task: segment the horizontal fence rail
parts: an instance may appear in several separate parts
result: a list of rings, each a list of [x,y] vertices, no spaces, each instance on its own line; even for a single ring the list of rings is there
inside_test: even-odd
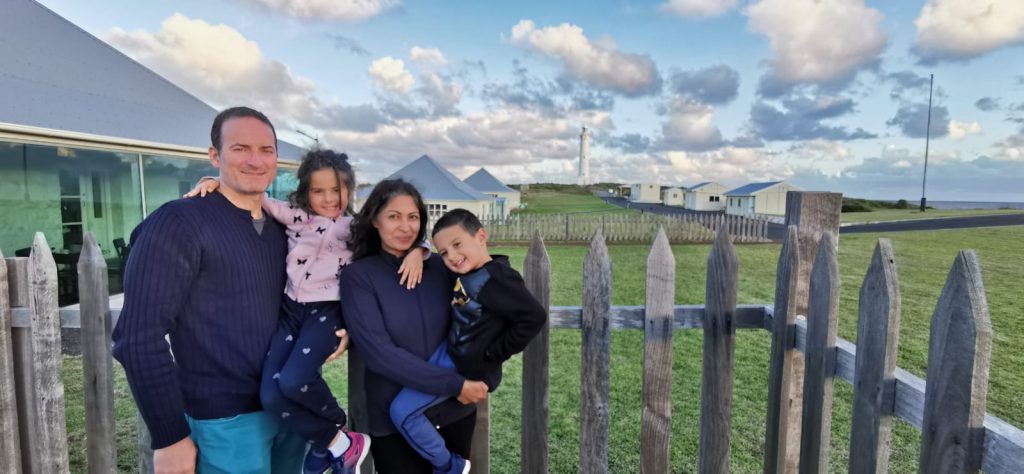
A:
[[[729,468],[735,331],[764,328],[771,336],[764,472],[823,472],[829,468],[828,435],[831,431],[832,382],[838,378],[854,385],[854,417],[851,428],[850,472],[886,472],[892,419],[900,418],[921,430],[920,472],[966,472],[1014,473],[1024,471],[1024,431],[984,412],[992,331],[978,260],[972,251],[961,252],[953,264],[932,318],[927,381],[895,366],[900,310],[898,281],[891,243],[880,238],[861,289],[857,345],[836,336],[838,285],[835,194],[801,193],[788,204],[799,208],[788,227],[779,258],[775,301],[771,304],[736,304],[738,266],[729,229],[719,225],[708,261],[704,305],[675,305],[675,266],[666,230],[658,228],[648,259],[646,300],[643,306],[611,306],[611,263],[602,229],[590,239],[580,306],[550,306],[551,264],[539,231],[534,234],[524,264],[524,281],[549,313],[549,323],[523,354],[521,472],[548,472],[550,329],[579,329],[581,340],[580,472],[608,473],[609,369],[612,330],[644,330],[640,472],[692,471],[694,466],[670,466],[671,433],[672,339],[674,330],[702,330],[704,342],[698,472],[727,472]],[[105,267],[92,236],[88,236],[79,266],[81,306],[56,309],[54,263],[45,239],[38,234],[30,258],[7,258],[0,275],[0,426],[10,429],[0,444],[1,472],[68,472],[59,328],[81,327],[85,352],[87,458],[90,472],[111,472],[117,448],[112,433],[113,397],[109,332],[119,313],[118,298],[106,299]],[[480,404],[472,458],[475,473],[489,473],[489,404]],[[349,356],[349,405],[353,427],[367,420],[358,352]],[[139,421],[139,472],[152,472],[152,457],[144,424]],[[373,472],[368,462],[362,472]]]

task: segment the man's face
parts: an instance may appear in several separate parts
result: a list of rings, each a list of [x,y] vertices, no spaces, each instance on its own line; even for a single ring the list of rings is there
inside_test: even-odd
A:
[[[220,184],[230,192],[243,195],[263,194],[276,176],[277,153],[274,134],[270,126],[253,117],[235,117],[227,120],[221,126],[222,145],[219,151],[212,147],[209,151],[211,163],[220,170]]]
[[[487,237],[486,231],[482,228],[474,234],[470,234],[460,225],[452,225],[441,230],[433,236],[433,240],[435,248],[449,270],[458,274],[466,274],[481,267],[491,259],[486,245]]]

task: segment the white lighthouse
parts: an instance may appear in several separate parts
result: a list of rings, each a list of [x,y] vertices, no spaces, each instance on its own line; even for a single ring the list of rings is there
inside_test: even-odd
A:
[[[585,125],[583,126],[580,139],[579,166],[577,184],[581,186],[585,186],[590,184],[589,163],[589,132]]]

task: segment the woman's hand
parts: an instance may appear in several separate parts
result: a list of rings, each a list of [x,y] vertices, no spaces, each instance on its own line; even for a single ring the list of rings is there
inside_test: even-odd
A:
[[[465,380],[460,394],[457,398],[462,404],[475,404],[482,401],[488,397],[488,387],[484,382],[469,380]]]
[[[194,188],[187,193],[183,195],[184,198],[193,197],[197,195],[204,197],[208,194],[214,192],[219,186],[219,179],[207,176],[200,179]]]
[[[340,329],[336,331],[336,336],[340,338],[339,343],[335,352],[328,356],[324,363],[326,363],[334,360],[341,356],[347,349],[350,343],[350,339],[346,329]]]
[[[404,284],[410,290],[416,287],[422,280],[424,254],[429,252],[428,248],[416,247],[409,251],[404,258],[398,272],[401,275],[400,280],[400,285]]]

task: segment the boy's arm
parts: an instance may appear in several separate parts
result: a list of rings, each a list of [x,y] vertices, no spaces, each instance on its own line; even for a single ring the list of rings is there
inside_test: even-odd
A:
[[[549,317],[542,305],[536,300],[526,287],[523,278],[513,269],[504,266],[503,270],[493,272],[491,276],[478,295],[478,300],[487,313],[507,319],[508,324],[506,330],[491,345],[486,351],[485,358],[499,363],[524,350],[531,340],[540,332]]]
[[[137,229],[132,238],[132,254],[127,263],[124,285],[125,293],[124,307],[113,334],[113,356],[121,363],[141,414],[150,430],[153,449],[160,449],[177,443],[191,434],[185,419],[185,404],[166,336],[173,331],[188,296],[191,283],[199,273],[200,251],[183,220],[165,209],[153,214]]]

